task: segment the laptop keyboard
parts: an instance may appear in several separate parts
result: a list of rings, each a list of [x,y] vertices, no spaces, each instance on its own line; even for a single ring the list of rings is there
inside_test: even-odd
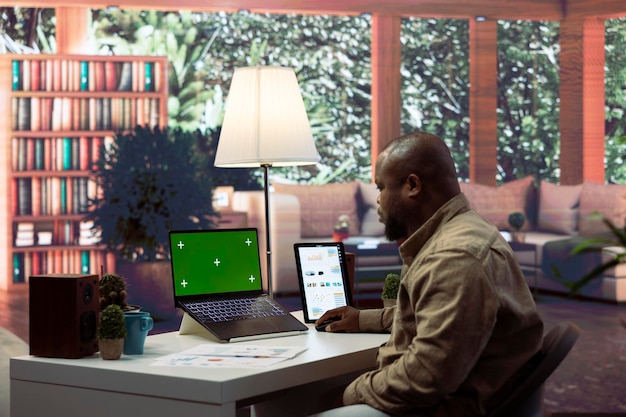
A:
[[[194,303],[188,303],[187,306],[198,318],[206,322],[220,322],[256,318],[275,316],[280,316],[288,314],[284,309],[277,305],[268,297],[252,297],[248,298],[222,300],[202,301]]]

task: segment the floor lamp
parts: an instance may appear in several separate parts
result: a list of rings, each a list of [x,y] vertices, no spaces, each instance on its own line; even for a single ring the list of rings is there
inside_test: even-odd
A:
[[[320,160],[314,143],[308,119],[294,69],[275,66],[257,66],[253,67],[236,68],[227,98],[224,118],[215,159],[215,167],[262,167],[264,172],[265,222],[268,293],[273,297],[270,226],[269,168],[273,166],[290,166],[314,164]]]

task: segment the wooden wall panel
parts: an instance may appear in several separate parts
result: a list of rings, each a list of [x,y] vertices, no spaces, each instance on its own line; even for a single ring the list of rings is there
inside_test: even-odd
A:
[[[561,184],[580,184],[584,179],[604,183],[605,179],[604,152],[605,135],[604,126],[604,20],[593,19],[569,20],[561,23],[560,32],[561,53],[560,58],[560,127],[561,137],[560,152]]]
[[[492,20],[478,22],[473,19],[469,21],[469,32],[470,56],[469,60],[470,72],[470,122],[469,126],[470,162],[469,173],[471,182],[492,185],[496,185],[497,147],[497,22]]]
[[[400,135],[401,101],[401,75],[400,71],[401,59],[401,47],[400,36],[401,18],[396,16],[387,16],[373,15],[372,20],[372,40],[371,53],[372,75],[372,141],[371,145],[372,163],[372,179],[375,174],[375,165],[378,154],[382,148],[392,140]]]

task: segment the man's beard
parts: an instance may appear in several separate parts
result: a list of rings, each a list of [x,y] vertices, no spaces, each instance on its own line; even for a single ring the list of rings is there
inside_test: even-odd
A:
[[[386,217],[385,226],[385,236],[390,241],[398,241],[407,238],[407,230],[405,222],[402,219],[407,216],[407,210],[402,207],[401,199],[395,197],[389,206],[389,210]]]

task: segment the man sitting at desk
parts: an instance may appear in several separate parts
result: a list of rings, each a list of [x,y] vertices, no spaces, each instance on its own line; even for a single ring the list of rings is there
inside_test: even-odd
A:
[[[390,331],[389,341],[379,349],[376,369],[358,377],[343,391],[343,407],[323,412],[324,416],[350,416],[367,417],[391,415],[440,416],[470,416],[486,414],[498,399],[497,391],[511,378],[518,378],[522,369],[541,348],[543,325],[528,287],[511,250],[496,228],[470,209],[468,201],[460,191],[454,162],[447,147],[441,139],[427,133],[415,133],[396,138],[381,152],[376,165],[376,183],[380,192],[378,199],[380,220],[384,223],[387,239],[402,242],[400,249],[403,265],[397,307],[359,311],[348,306],[326,312],[317,322],[340,318],[325,331],[372,332]]]

